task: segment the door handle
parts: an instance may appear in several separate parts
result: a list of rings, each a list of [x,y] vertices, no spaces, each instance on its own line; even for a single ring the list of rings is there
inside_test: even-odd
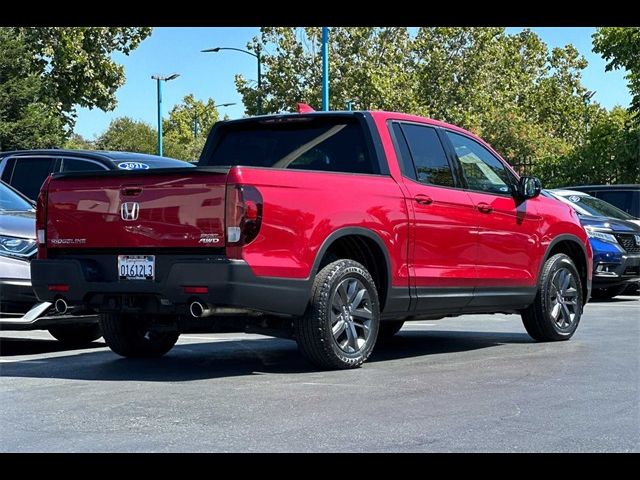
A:
[[[428,196],[423,194],[419,194],[414,197],[414,199],[418,204],[423,205],[429,205],[433,203],[433,199]]]
[[[477,205],[478,210],[483,213],[491,213],[493,210],[492,206],[486,203],[482,202]]]

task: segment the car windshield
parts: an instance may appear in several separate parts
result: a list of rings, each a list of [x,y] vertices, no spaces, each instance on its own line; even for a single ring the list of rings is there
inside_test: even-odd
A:
[[[15,192],[4,183],[0,182],[0,213],[5,212],[18,212],[33,211],[33,205],[30,203],[21,196]]]
[[[634,220],[635,218],[624,211],[598,198],[587,195],[562,195],[562,197],[578,207],[578,213],[583,213],[579,210],[585,210],[588,214],[596,216],[601,216],[625,220]]]

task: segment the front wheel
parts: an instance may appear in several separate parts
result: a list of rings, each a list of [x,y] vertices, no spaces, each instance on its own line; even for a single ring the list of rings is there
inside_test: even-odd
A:
[[[100,314],[100,324],[104,338],[110,349],[119,355],[130,358],[152,358],[159,357],[167,353],[174,346],[178,339],[179,332],[155,331],[151,328],[151,322],[143,317],[119,314]]]
[[[543,268],[534,302],[522,312],[522,319],[526,330],[531,337],[537,341],[551,341],[568,340],[574,334],[580,320],[584,303],[580,276],[571,258],[564,254],[556,254],[546,261]]]
[[[99,324],[93,324],[71,325],[62,325],[51,327],[48,331],[52,336],[62,343],[69,346],[84,346],[100,338],[102,335]]]
[[[304,356],[313,364],[323,369],[341,369],[356,368],[366,361],[372,352],[377,338],[380,320],[378,295],[373,279],[363,265],[351,260],[339,260],[331,263],[323,268],[316,277],[312,289],[312,296],[306,314],[295,321],[295,334],[299,348]]]

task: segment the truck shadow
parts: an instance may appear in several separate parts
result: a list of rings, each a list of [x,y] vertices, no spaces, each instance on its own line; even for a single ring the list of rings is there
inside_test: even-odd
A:
[[[0,338],[0,357],[7,357],[21,355],[31,355],[60,352],[70,350],[69,346],[56,340],[16,338]],[[104,347],[107,346],[101,339],[81,347],[74,347],[73,350],[86,350]]]
[[[41,357],[11,361],[11,356],[33,354],[33,347],[26,346],[26,340],[7,338],[0,340],[1,376],[11,377],[73,379],[77,380],[179,382],[259,374],[295,374],[314,373],[318,371],[302,357],[293,341],[272,338],[178,344],[166,356],[159,359],[134,360],[121,358],[107,350],[76,350],[65,356]],[[525,333],[436,331],[422,332],[403,331],[388,342],[377,346],[374,352],[364,367],[386,361],[442,354],[450,354],[516,343],[533,343]],[[41,345],[46,340],[38,340],[39,353],[61,351],[54,346],[49,350]],[[102,347],[97,341],[95,347]]]

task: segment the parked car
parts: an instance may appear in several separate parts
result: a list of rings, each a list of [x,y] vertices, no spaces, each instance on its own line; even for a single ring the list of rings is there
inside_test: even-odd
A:
[[[579,191],[558,189],[544,191],[544,194],[560,200],[570,205],[577,213],[590,238],[590,242],[593,250],[593,290],[592,294],[594,298],[608,299],[635,289],[640,283],[640,227],[635,219],[625,212],[601,200]]]
[[[592,185],[567,187],[568,190],[580,191],[603,200],[615,206],[636,218],[640,218],[640,184],[621,184],[617,185]]]
[[[42,184],[48,175],[56,172],[117,170],[121,169],[125,170],[186,167],[192,167],[193,164],[179,160],[166,157],[128,152],[50,149],[43,150],[28,150],[0,152],[0,179],[13,187],[31,199],[35,200]]]
[[[93,341],[101,336],[96,314],[91,314],[85,309],[66,310],[58,312],[50,302],[38,303],[31,285],[29,261],[36,255],[35,205],[27,198],[0,180],[0,330],[20,330],[47,329],[57,339],[68,344],[79,345]]]
[[[591,288],[592,252],[586,233],[572,207],[540,195],[540,182],[532,177],[519,177],[493,149],[474,135],[458,127],[417,116],[377,111],[271,115],[217,123],[210,133],[196,170],[80,172],[54,174],[42,187],[37,206],[38,258],[32,262],[32,278],[38,299],[98,310],[105,341],[114,352],[126,357],[158,357],[171,350],[181,332],[206,332],[223,322],[267,334],[294,336],[304,356],[321,368],[355,368],[367,360],[378,338],[395,334],[405,321],[477,313],[519,313],[529,334],[537,341],[567,340],[575,333]]]

